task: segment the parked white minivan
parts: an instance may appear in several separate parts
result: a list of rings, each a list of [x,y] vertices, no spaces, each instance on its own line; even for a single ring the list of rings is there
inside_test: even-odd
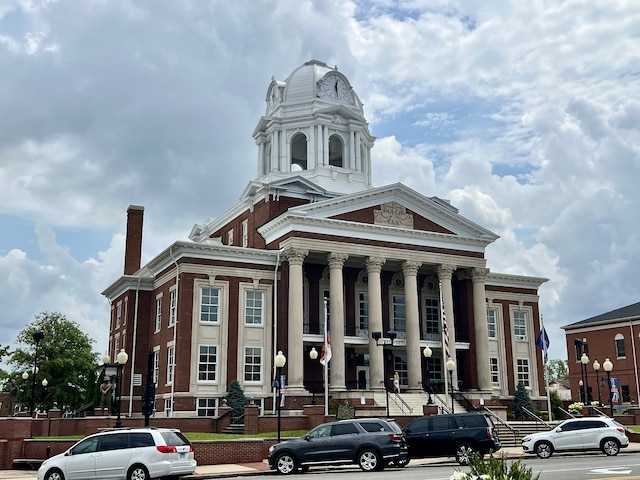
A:
[[[102,479],[147,480],[159,477],[189,475],[194,473],[196,466],[193,447],[187,438],[177,429],[161,428],[126,428],[110,430],[88,436],[80,441],[63,453],[52,457],[44,461],[38,471],[38,480],[85,480]]]

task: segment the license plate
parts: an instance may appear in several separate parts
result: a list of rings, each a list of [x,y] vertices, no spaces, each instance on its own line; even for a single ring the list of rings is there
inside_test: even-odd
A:
[[[186,453],[184,452],[180,452],[179,454],[179,458],[184,458],[186,457]]]

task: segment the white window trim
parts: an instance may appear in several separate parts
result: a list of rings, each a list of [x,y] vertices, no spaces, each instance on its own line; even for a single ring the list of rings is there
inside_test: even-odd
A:
[[[520,373],[518,369],[518,361],[526,361],[527,367],[527,378],[529,385],[524,384],[526,389],[531,390],[533,385],[532,370],[532,363],[529,358],[525,357],[519,357],[515,359],[515,373],[516,387],[520,382]]]
[[[242,308],[242,313],[243,323],[245,327],[250,328],[264,328],[265,322],[266,303],[267,299],[267,293],[266,289],[258,288],[241,288],[242,296],[244,300]],[[260,323],[247,323],[247,294],[250,292],[260,292],[262,295],[262,303],[260,319],[261,319]]]
[[[499,337],[498,324],[499,324],[498,317],[498,309],[496,308],[487,308],[487,325],[488,339],[496,341]],[[494,324],[493,322],[495,336],[490,336],[488,327],[489,323],[489,311],[493,312],[493,316]]]
[[[221,323],[223,298],[223,287],[216,285],[203,284],[199,284],[197,287],[198,296],[197,294],[198,301],[197,316],[197,321],[202,325],[218,325]],[[202,292],[204,288],[213,289],[218,289],[218,309],[217,320],[213,321],[203,321],[201,317],[202,317]]]
[[[156,333],[160,331],[162,327],[162,302],[163,296],[164,295],[160,294],[156,296],[156,301],[155,324],[155,329],[154,333]]]
[[[243,383],[247,385],[261,385],[264,380],[264,365],[265,361],[264,356],[264,350],[262,346],[246,345],[243,349]],[[260,365],[259,363],[260,370],[259,374],[261,378],[258,380],[246,380],[246,369],[247,365],[244,359],[246,359],[246,353],[247,348],[258,349],[260,353]]]
[[[199,385],[218,385],[220,382],[220,374],[221,370],[220,365],[222,360],[221,359],[222,350],[218,344],[208,343],[201,343],[197,345],[196,353],[198,358],[195,370],[196,380]],[[200,360],[199,362],[200,348],[203,347],[216,347],[216,360],[214,372],[215,380],[203,380],[199,379],[199,370]]]
[[[175,345],[172,343],[167,344],[167,361],[166,382],[166,386],[171,386],[175,377],[175,364],[176,366],[175,357]],[[169,354],[170,350],[172,353],[171,357]]]
[[[177,319],[177,291],[174,285],[170,290],[169,309],[169,313],[168,326],[171,327],[175,326]]]

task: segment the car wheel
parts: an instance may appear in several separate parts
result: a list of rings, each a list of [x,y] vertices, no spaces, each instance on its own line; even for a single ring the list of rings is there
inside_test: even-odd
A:
[[[138,464],[134,464],[136,465],[131,466],[127,474],[127,480],[149,480],[150,478],[148,471],[145,466]]]
[[[407,458],[398,459],[393,461],[394,465],[397,467],[402,468],[409,464],[410,460],[411,459],[407,457]]]
[[[287,475],[295,472],[296,468],[296,460],[291,454],[287,453],[281,453],[276,459],[276,470],[281,474]]]
[[[553,446],[548,442],[544,441],[536,444],[535,447],[535,452],[539,458],[544,459],[551,457],[553,453]]]
[[[61,470],[57,469],[52,469],[48,471],[44,477],[45,480],[63,480],[65,479],[64,475]]]
[[[602,452],[608,456],[615,456],[619,453],[620,449],[620,445],[618,441],[614,439],[605,439],[602,443],[601,448]]]
[[[373,471],[382,469],[383,467],[379,454],[375,451],[371,449],[365,449],[359,453],[358,458],[358,464],[362,471]]]
[[[456,461],[461,465],[468,465],[471,459],[471,457],[475,450],[471,445],[462,443],[464,444],[459,444],[456,448],[455,453]]]

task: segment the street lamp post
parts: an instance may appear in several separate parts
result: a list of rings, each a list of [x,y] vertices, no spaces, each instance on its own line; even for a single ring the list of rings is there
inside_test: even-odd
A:
[[[43,409],[43,411],[46,411],[44,403],[45,401],[46,391],[48,384],[48,380],[45,378],[44,378],[41,383],[42,387],[41,396],[41,402]]]
[[[593,362],[593,368],[596,373],[596,385],[598,392],[598,405],[600,406],[602,405],[601,401],[601,397],[599,376],[600,364],[597,359]]]
[[[382,337],[382,332],[372,332],[372,337],[375,341],[377,346],[383,346],[383,374],[384,378],[383,383],[386,399],[386,414],[388,418],[390,416],[389,403],[389,393],[387,367],[386,349],[385,347],[387,343]],[[387,331],[387,337],[390,341],[390,345],[393,347],[395,340],[397,336],[397,332],[393,331]],[[379,343],[380,340],[383,343]]]
[[[37,363],[39,344],[44,337],[44,333],[42,331],[38,331],[33,333],[33,338],[36,344],[33,372],[32,385],[31,399],[30,406],[30,416],[33,417],[35,396],[35,388],[36,378],[38,370]]]
[[[454,369],[455,371],[456,365],[452,358],[449,358],[446,363],[446,369],[448,370],[450,379],[451,404],[451,409],[453,414],[454,412],[454,397],[453,374]]]
[[[21,411],[22,411],[26,404],[27,396],[26,389],[27,385],[27,381],[29,377],[29,375],[28,371],[24,371],[22,375],[23,383],[22,402]]]
[[[586,402],[584,403],[589,403],[592,401],[592,397],[590,397],[589,392],[588,379],[588,375],[587,366],[590,360],[587,354],[583,352],[582,356],[581,357],[581,362],[584,368],[585,375],[584,379],[585,387],[585,396]]]
[[[273,383],[275,389],[276,387],[278,395],[277,394],[278,407],[277,436],[277,441],[280,442],[281,438],[281,402],[280,395],[282,394],[281,377],[281,372],[286,363],[286,358],[281,350],[279,350],[275,358],[276,373],[277,377]]]
[[[312,382],[311,386],[312,390],[312,405],[316,405],[315,390],[316,386],[315,385],[315,361],[318,357],[318,353],[314,346],[311,350],[309,356],[312,362],[311,361],[312,375]]]
[[[128,360],[128,355],[123,347],[117,355],[118,379],[118,388],[117,417],[116,421],[115,428],[119,428],[122,426],[121,415],[121,408],[122,386],[122,374],[124,366]]]
[[[607,375],[607,382],[609,394],[610,415],[613,419],[614,414],[613,409],[613,398],[611,388],[610,375],[613,368],[613,364],[608,357],[606,358],[603,364],[603,367]]]
[[[428,397],[427,404],[430,405],[433,403],[431,396],[430,387],[429,366],[429,362],[432,355],[432,351],[430,347],[429,346],[425,346],[423,350],[423,355],[426,360],[426,369],[427,389]]]

